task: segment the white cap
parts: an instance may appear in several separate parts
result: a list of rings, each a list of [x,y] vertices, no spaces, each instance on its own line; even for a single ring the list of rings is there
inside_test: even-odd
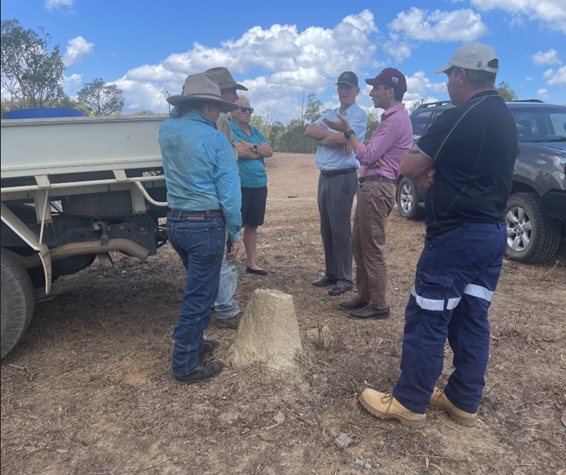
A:
[[[452,67],[457,67],[465,69],[495,73],[499,72],[499,62],[495,52],[489,45],[479,43],[468,43],[459,48],[452,56],[449,62],[445,65],[434,70],[435,75],[446,71]],[[490,67],[488,64],[494,61]]]

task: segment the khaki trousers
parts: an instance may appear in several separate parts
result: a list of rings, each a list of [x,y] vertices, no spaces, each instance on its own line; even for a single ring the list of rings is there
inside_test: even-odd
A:
[[[368,181],[359,184],[357,194],[357,202],[352,233],[352,251],[357,266],[356,277],[356,283],[359,301],[369,302],[374,309],[384,309],[389,306],[388,301],[387,289],[388,283],[386,254],[385,250],[386,242],[386,229],[387,219],[394,205],[396,187],[394,183]]]

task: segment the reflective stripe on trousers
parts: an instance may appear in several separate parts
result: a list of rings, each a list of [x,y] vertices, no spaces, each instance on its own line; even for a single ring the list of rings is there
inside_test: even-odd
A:
[[[419,296],[416,292],[415,286],[412,286],[411,294],[415,297],[417,305],[424,310],[437,311],[452,310],[457,307],[460,302],[462,297],[450,298],[446,300],[442,300],[430,299]],[[494,292],[484,287],[473,284],[469,284],[463,289],[463,294],[469,295],[475,297],[491,302]]]

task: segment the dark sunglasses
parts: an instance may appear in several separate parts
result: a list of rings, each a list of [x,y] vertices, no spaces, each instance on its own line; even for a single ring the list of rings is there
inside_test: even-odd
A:
[[[244,113],[250,112],[248,113],[253,114],[254,110],[253,108],[240,107],[240,110]]]

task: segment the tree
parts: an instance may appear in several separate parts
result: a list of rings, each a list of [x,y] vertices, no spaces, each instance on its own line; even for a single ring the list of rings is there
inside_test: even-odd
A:
[[[92,115],[92,111],[85,105],[80,103],[76,100],[74,100],[67,96],[64,97],[56,101],[52,104],[52,107],[57,108],[62,108],[76,110],[84,112],[86,116]]]
[[[518,100],[518,96],[513,89],[512,90],[509,84],[503,81],[500,82],[500,83],[495,89],[501,96],[506,102]]]
[[[50,52],[49,47],[52,38],[39,27],[40,34],[30,29],[24,30],[16,19],[1,21],[1,86],[9,95],[12,103],[19,102],[22,108],[26,108],[29,104],[32,108],[52,107],[54,102],[65,97],[62,87],[63,73],[66,69],[59,50],[59,45],[55,45]]]
[[[422,105],[423,101],[422,99],[414,102],[412,106],[407,110],[407,112],[409,115],[419,107]]]
[[[90,108],[95,116],[99,116],[122,112],[125,102],[123,95],[123,91],[113,84],[109,84],[105,85],[104,81],[100,77],[89,83],[85,84],[78,92],[77,98],[79,103],[83,104]]]
[[[264,134],[274,151],[282,151],[281,148],[280,139],[281,135],[285,132],[285,126],[279,120],[271,124],[267,133],[268,134]]]
[[[309,125],[317,120],[322,116],[325,111],[324,105],[320,100],[316,99],[316,94],[312,93],[307,96],[307,102],[306,109],[304,114],[304,118]]]
[[[380,124],[380,120],[378,114],[374,111],[367,114],[367,127],[366,131],[365,140],[369,140],[370,139],[372,134]]]

